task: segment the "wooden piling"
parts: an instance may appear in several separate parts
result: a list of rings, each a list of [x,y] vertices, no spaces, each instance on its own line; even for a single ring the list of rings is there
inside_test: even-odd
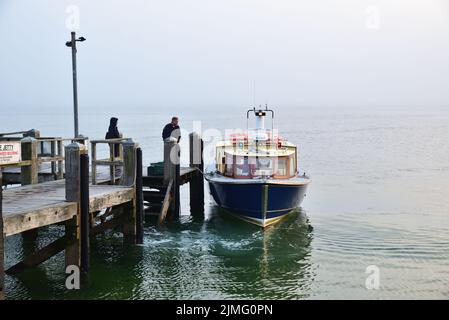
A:
[[[70,144],[65,147],[65,189],[66,201],[73,202],[80,202],[80,159],[81,154],[87,153],[87,147],[81,144],[75,142]]]
[[[122,143],[123,149],[123,172],[121,180],[121,185],[126,186],[135,186],[136,180],[136,149],[137,145],[132,139],[128,139]],[[136,208],[136,198],[134,195],[134,199],[124,208],[130,212],[125,219],[123,226],[123,231],[124,241],[128,243],[135,244],[136,242]]]
[[[2,173],[0,169],[0,300],[4,300],[5,299],[4,276],[5,275],[4,270],[4,262],[5,258],[4,253],[4,241],[5,237],[4,233],[3,224],[2,202],[3,198],[2,197]]]
[[[190,158],[190,167],[197,168],[197,171],[195,175],[190,181],[190,208],[192,214],[204,214],[204,179],[203,175],[204,169],[204,164],[203,155],[204,145],[203,141],[198,133],[194,132],[189,134]]]
[[[65,173],[66,177],[65,182],[65,197],[66,201],[80,203],[81,195],[81,154],[86,154],[87,150],[86,146],[75,142],[65,146]],[[81,222],[80,209],[80,205],[78,205],[78,213],[76,217],[66,222],[65,227],[66,237],[71,240],[70,243],[65,252],[66,256],[66,266],[71,265],[81,266],[81,235],[80,228]]]
[[[140,147],[136,149],[136,184],[135,188],[136,196],[135,194],[136,208],[136,241],[139,245],[143,243],[143,224],[144,216],[143,193],[143,180],[142,176],[143,172],[142,157],[142,150]]]
[[[132,139],[128,139],[122,143],[123,147],[123,171],[121,181],[121,185],[127,186],[131,186],[135,184],[136,168],[136,151],[137,145]]]
[[[29,165],[21,167],[21,185],[35,184],[39,183],[38,182],[38,160],[37,155],[38,141],[31,137],[26,137],[21,140],[21,153],[22,161],[29,161]]]
[[[177,218],[179,217],[180,213],[180,183],[181,185],[180,178],[180,163],[179,159],[180,155],[180,151],[179,144],[176,144],[174,148],[176,150],[177,154],[177,159],[178,157],[177,163],[175,163],[175,170],[173,190],[174,202],[173,216]]]
[[[178,143],[174,142],[164,142],[164,175],[163,182],[164,186],[168,186],[172,180],[173,182],[172,190],[173,196],[173,202],[170,208],[170,212],[173,217],[178,217],[180,210],[180,148]]]
[[[39,131],[35,130],[31,130],[26,134],[29,135],[21,140],[21,155],[22,161],[29,161],[29,165],[21,167],[21,185],[38,184],[38,141],[33,137],[39,137]],[[25,244],[24,248],[28,250],[28,246],[33,244],[37,238],[38,234],[38,229],[32,229],[21,234]]]
[[[51,164],[51,172],[53,176],[53,179],[56,180],[58,179],[57,171],[56,162],[52,161]],[[50,150],[50,155],[53,159],[56,155],[56,140],[52,140],[54,141],[50,141],[51,151]]]
[[[80,216],[80,249],[81,253],[80,262],[81,271],[84,273],[88,273],[89,263],[89,237],[90,223],[89,200],[89,157],[87,153],[81,153],[80,156],[80,208],[79,212]]]
[[[63,162],[64,161],[61,160],[57,161],[57,179],[63,179],[64,175],[63,170]],[[57,152],[58,156],[63,156],[63,144],[62,140],[58,140],[57,143]]]
[[[174,146],[178,143],[171,141],[173,142],[164,142],[164,173],[163,182],[164,186],[167,186],[174,177],[175,171],[174,163],[172,159],[172,154]]]

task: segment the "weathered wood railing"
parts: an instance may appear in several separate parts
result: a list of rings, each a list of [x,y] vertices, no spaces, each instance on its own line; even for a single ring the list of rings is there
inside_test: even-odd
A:
[[[51,167],[51,173],[54,180],[62,179],[64,174],[63,168],[64,154],[64,143],[78,142],[84,144],[88,138],[83,137],[77,138],[47,137],[40,137],[37,130],[30,130],[11,133],[4,133],[0,134],[0,140],[5,141],[13,141],[21,143],[21,161],[15,163],[0,165],[0,168],[21,167],[21,174],[20,181],[22,185],[38,183],[39,169],[39,165],[46,163],[50,163]],[[13,134],[22,134],[26,137],[8,136]]]
[[[123,142],[129,140],[128,138],[117,138],[115,139],[91,140],[91,154],[92,176],[92,184],[97,184],[97,166],[109,166],[110,170],[109,172],[110,184],[116,184],[117,180],[117,168],[122,168],[124,163],[123,162]],[[106,143],[109,147],[109,157],[104,159],[97,159],[97,145]],[[116,156],[116,148],[119,148],[118,156]]]
[[[4,216],[2,196],[6,195],[0,187],[0,301],[4,298],[4,273],[13,274],[37,265],[64,250],[66,266],[78,266],[81,272],[87,273],[89,266],[89,244],[91,236],[121,224],[125,242],[143,244],[143,228],[144,216],[142,176],[142,149],[131,139],[127,139],[121,142],[123,153],[123,174],[120,180],[120,186],[93,185],[89,184],[89,159],[87,146],[77,143],[72,143],[66,146],[64,154],[65,174],[65,181],[56,181],[38,185],[10,189],[6,191],[7,199],[6,217]],[[42,226],[65,223],[65,235],[42,248],[26,256],[19,262],[5,270],[4,265],[4,238],[15,234],[35,231]],[[24,208],[18,203],[19,213],[10,208],[16,208],[14,201],[21,201],[16,195],[20,194],[32,197],[33,205]],[[43,192],[42,199],[51,194],[52,201],[36,201],[38,196]],[[57,191],[64,188],[65,196]],[[0,186],[3,174],[0,170]],[[101,214],[106,208],[107,214]],[[10,228],[14,224],[15,229]]]

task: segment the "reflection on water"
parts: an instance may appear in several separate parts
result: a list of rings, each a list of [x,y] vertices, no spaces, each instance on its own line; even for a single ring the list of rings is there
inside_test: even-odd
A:
[[[307,220],[306,216],[298,210],[276,224],[271,226],[264,231],[259,228],[237,219],[223,212],[217,212],[212,220],[210,232],[214,232],[218,241],[214,241],[211,254],[218,258],[218,270],[226,271],[226,281],[222,285],[222,291],[228,295],[236,298],[240,297],[255,298],[274,298],[289,299],[307,296],[313,276],[309,259],[311,254],[310,245],[312,238],[312,229]],[[215,207],[215,211],[220,211]]]
[[[120,233],[112,231],[97,237],[91,247],[91,267],[87,285],[81,291],[67,291],[64,286],[63,255],[60,254],[38,267],[27,271],[17,276],[7,278],[8,298],[82,298],[149,299],[182,298],[192,299],[247,298],[270,298],[291,299],[307,297],[314,275],[310,261],[312,234],[312,229],[305,215],[298,210],[279,223],[263,231],[259,228],[222,213],[217,207],[213,207],[205,219],[182,216],[180,221],[156,228],[151,222],[146,225],[145,245],[137,246],[123,245]],[[17,243],[11,245],[22,246],[17,237]],[[56,230],[48,230],[49,233],[60,232]]]

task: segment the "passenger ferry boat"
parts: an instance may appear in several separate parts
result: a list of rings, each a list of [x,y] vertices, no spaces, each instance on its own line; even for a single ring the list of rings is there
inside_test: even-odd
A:
[[[242,219],[260,226],[265,227],[278,221],[294,209],[298,207],[304,198],[310,180],[307,175],[298,173],[297,147],[289,141],[278,135],[274,127],[274,111],[267,108],[258,110],[254,108],[247,111],[247,131],[240,134],[232,134],[229,138],[217,143],[215,163],[206,171],[205,178],[209,183],[210,191],[215,201],[220,207]],[[248,129],[248,122],[251,114],[255,115],[256,124],[255,129]],[[265,129],[265,117],[271,113],[271,129]]]

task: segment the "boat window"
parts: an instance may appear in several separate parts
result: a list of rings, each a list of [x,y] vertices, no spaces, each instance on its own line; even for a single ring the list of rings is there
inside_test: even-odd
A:
[[[249,164],[248,157],[244,156],[244,157],[239,156],[241,157],[236,157],[236,163],[235,167],[236,171],[235,174],[238,176],[249,176],[250,174]]]
[[[286,176],[287,174],[287,159],[285,158],[278,158],[278,163],[277,174],[281,176]]]
[[[272,159],[268,157],[259,157],[256,159],[256,163],[254,169],[252,173],[253,176],[268,176],[273,174],[273,159]]]
[[[226,156],[225,171],[226,175],[231,176],[233,175],[233,156],[229,154],[226,154]]]
[[[289,175],[292,176],[296,174],[295,160],[293,155],[289,157]]]

